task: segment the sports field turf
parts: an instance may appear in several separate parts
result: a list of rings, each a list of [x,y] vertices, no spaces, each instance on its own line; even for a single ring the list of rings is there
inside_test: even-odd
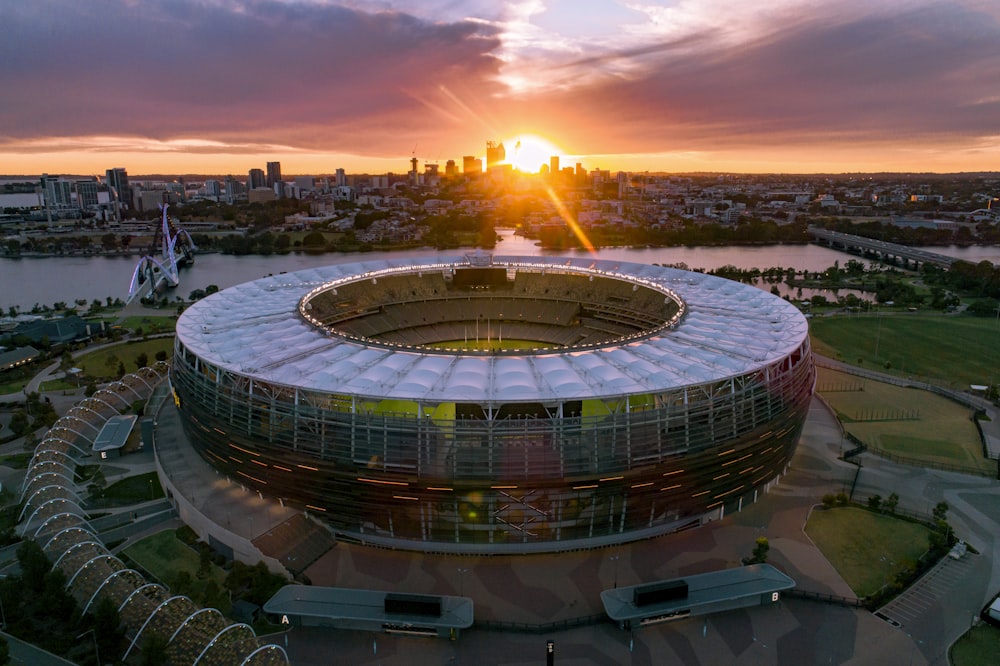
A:
[[[819,353],[848,363],[903,376],[915,376],[934,383],[963,389],[972,384],[988,384],[1000,381],[1000,324],[996,319],[954,315],[914,315],[897,313],[889,315],[866,314],[861,316],[816,317],[810,320],[810,330],[814,349]]]
[[[856,377],[824,368],[818,368],[817,390],[836,413],[847,431],[872,448],[928,462],[982,469],[995,469],[995,463],[983,459],[981,440],[968,408],[941,396],[922,390],[901,387]]]

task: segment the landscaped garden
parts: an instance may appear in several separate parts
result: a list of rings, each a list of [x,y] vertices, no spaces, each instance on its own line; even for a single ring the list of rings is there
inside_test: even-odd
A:
[[[126,372],[134,372],[139,366],[140,359],[145,366],[156,363],[157,354],[166,354],[166,359],[171,356],[174,343],[173,337],[164,337],[137,341],[106,347],[80,356],[74,360],[74,364],[82,370],[84,376],[90,379],[109,380],[118,378],[122,369]]]

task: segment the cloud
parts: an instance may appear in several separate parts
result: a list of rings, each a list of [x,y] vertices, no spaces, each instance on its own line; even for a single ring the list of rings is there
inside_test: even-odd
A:
[[[713,40],[711,33],[687,33],[558,65],[554,70],[560,80],[573,80],[576,69],[607,71],[604,62],[632,61],[631,75],[608,77],[590,86],[562,92],[546,100],[549,108],[573,108],[584,117],[579,127],[602,126],[601,133],[577,132],[575,142],[588,146],[579,152],[631,152],[650,146],[673,150],[703,150],[793,143],[815,145],[826,143],[931,142],[960,139],[971,141],[1000,133],[1000,108],[991,82],[1000,81],[1000,24],[996,16],[972,8],[935,3],[892,13],[858,10],[834,19],[828,15],[783,14],[767,31],[744,35],[741,42]]]
[[[0,53],[5,64],[0,87],[9,92],[0,103],[0,127],[9,140],[46,136],[101,135],[137,136],[160,140],[194,137],[237,143],[292,143],[300,146],[382,151],[391,150],[394,135],[418,132],[441,133],[454,120],[435,110],[435,102],[443,103],[441,85],[473,95],[486,95],[499,66],[492,52],[499,44],[491,26],[465,21],[449,23],[431,22],[396,11],[373,13],[329,4],[272,2],[210,2],[153,0],[139,4],[107,0],[87,3],[47,2],[22,3],[7,18]]]
[[[374,0],[91,0],[36,0],[0,8],[0,91],[0,154],[134,149],[152,153],[233,154],[310,152],[396,158],[411,155],[447,159],[481,151],[484,140],[526,133],[540,134],[574,154],[699,155],[775,152],[815,156],[828,146],[840,154],[912,146],[915,154],[977,151],[979,159],[995,154],[1000,128],[1000,6],[993,0],[859,0],[775,0],[765,3],[725,0],[680,0],[670,3],[635,0],[547,0]]]

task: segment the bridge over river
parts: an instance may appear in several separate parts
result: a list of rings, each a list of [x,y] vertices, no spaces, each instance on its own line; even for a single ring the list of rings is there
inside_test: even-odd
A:
[[[950,268],[959,259],[911,247],[848,234],[831,231],[815,227],[808,227],[807,232],[819,241],[826,242],[831,248],[840,249],[856,254],[869,255],[876,255],[880,260],[892,263],[897,259],[901,259],[907,268],[911,261],[916,268],[928,263],[946,269]]]

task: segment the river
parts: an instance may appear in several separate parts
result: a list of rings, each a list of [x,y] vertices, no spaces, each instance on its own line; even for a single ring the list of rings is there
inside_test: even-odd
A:
[[[50,305],[59,301],[70,303],[78,299],[126,298],[136,257],[55,257],[48,258],[0,259],[0,306],[5,313],[11,305],[28,312],[35,304]],[[853,256],[818,245],[801,245],[644,248],[608,248],[597,251],[598,258],[634,263],[685,264],[690,268],[713,269],[728,265],[744,268],[792,267],[799,270],[820,271],[833,265],[836,260],[842,265]],[[427,258],[458,255],[475,250],[438,251],[433,249],[402,251],[313,255],[301,254],[261,256],[257,255],[239,256],[216,254],[198,255],[194,265],[181,271],[181,283],[174,295],[186,298],[191,291],[213,284],[223,288],[275,273],[332,264],[405,256]],[[493,252],[497,254],[534,256],[561,254],[542,250],[531,240],[501,230],[502,240]],[[1000,264],[1000,246],[977,247],[932,247],[927,250],[972,261],[989,260]],[[567,253],[578,257],[584,253]]]

